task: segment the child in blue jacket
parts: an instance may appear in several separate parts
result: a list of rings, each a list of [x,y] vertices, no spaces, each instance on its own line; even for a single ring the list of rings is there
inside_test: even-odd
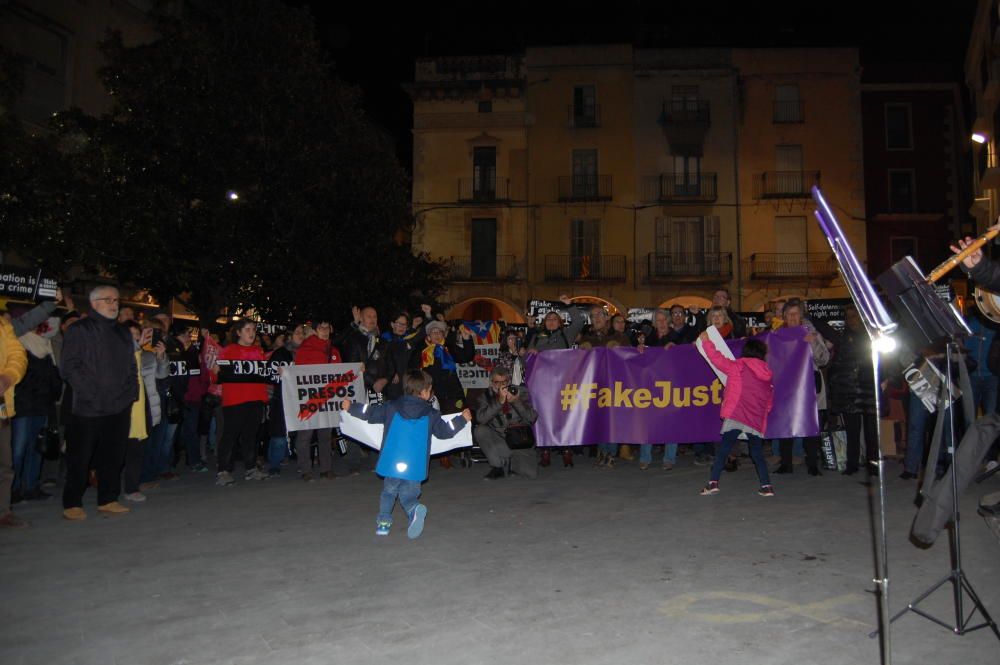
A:
[[[363,405],[344,400],[341,407],[354,416],[374,424],[384,424],[383,439],[376,472],[384,478],[377,521],[376,535],[383,536],[388,535],[392,522],[392,514],[397,498],[409,519],[408,537],[413,540],[421,535],[427,511],[426,506],[418,502],[421,492],[421,483],[427,479],[431,438],[432,434],[440,439],[451,438],[473,418],[468,408],[461,412],[462,417],[447,421],[441,419],[440,413],[429,404],[433,396],[431,376],[421,370],[411,370],[404,377],[404,397],[378,405]]]

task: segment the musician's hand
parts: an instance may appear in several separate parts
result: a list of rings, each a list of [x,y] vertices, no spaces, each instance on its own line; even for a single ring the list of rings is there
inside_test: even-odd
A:
[[[965,258],[962,262],[965,267],[969,269],[973,268],[979,263],[983,256],[982,248],[979,248]],[[958,241],[958,247],[951,245],[950,248],[953,253],[958,254],[972,243],[973,239],[969,237]]]

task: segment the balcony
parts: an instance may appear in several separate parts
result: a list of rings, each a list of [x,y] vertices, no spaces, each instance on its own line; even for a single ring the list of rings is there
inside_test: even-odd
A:
[[[627,277],[626,272],[626,255],[600,255],[586,256],[564,255],[545,255],[545,282],[568,282],[573,281],[596,282],[625,282]]]
[[[836,262],[832,255],[827,253],[755,253],[745,260],[748,279],[753,280],[772,281],[791,280],[831,280],[836,277],[838,271]]]
[[[757,174],[754,179],[754,199],[778,199],[811,198],[811,186],[820,184],[820,171],[773,171]]]
[[[450,276],[452,281],[459,282],[509,282],[518,280],[517,264],[513,255],[498,255],[485,260],[475,260],[470,256],[450,256]]]
[[[713,202],[717,200],[717,173],[703,173],[698,174],[666,173],[648,178],[645,184],[644,200],[665,203],[688,203]]]
[[[462,203],[485,204],[505,203],[510,201],[510,180],[498,178],[461,178],[458,182],[458,201]]]
[[[600,105],[584,106],[570,105],[568,108],[568,117],[569,127],[574,128],[595,128],[600,126],[600,121],[601,117],[600,110]]]
[[[710,113],[710,103],[706,100],[674,100],[663,103],[660,119],[660,124],[665,126],[670,125],[709,125],[711,120]]]
[[[727,282],[733,277],[732,253],[672,253],[666,254],[648,253],[645,265],[645,283],[680,282]]]
[[[558,181],[558,201],[565,202],[611,201],[613,191],[613,180],[612,175],[580,174],[572,176],[559,176]]]
[[[800,100],[786,100],[784,101],[774,101],[774,107],[773,124],[795,124],[804,122],[804,103]]]

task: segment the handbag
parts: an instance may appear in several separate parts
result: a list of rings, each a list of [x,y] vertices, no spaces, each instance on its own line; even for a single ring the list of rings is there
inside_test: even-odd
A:
[[[827,422],[827,427],[821,434],[821,447],[823,467],[826,470],[838,470],[843,471],[846,467],[847,456],[846,451],[847,436],[842,417],[838,416],[830,416]]]
[[[527,425],[516,425],[512,426],[508,426],[505,431],[505,440],[509,449],[514,450],[520,450],[529,449],[535,446],[535,439],[532,427]]]
[[[45,427],[39,433],[35,441],[35,449],[45,460],[58,460],[60,455],[61,442],[58,429],[54,427]]]

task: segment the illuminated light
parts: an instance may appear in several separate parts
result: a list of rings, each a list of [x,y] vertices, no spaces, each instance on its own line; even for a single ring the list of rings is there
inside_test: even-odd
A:
[[[404,462],[400,462],[395,465],[396,470],[401,473],[405,472],[408,468],[408,464]]]
[[[985,143],[987,139],[986,135],[977,132],[972,134],[971,140],[976,143],[981,144]]]
[[[891,353],[896,350],[897,346],[896,340],[892,336],[886,335],[879,336],[873,342],[873,346],[878,353],[886,354]]]
[[[237,201],[239,198],[239,194],[235,191],[231,190],[227,192],[227,196],[230,201]]]

